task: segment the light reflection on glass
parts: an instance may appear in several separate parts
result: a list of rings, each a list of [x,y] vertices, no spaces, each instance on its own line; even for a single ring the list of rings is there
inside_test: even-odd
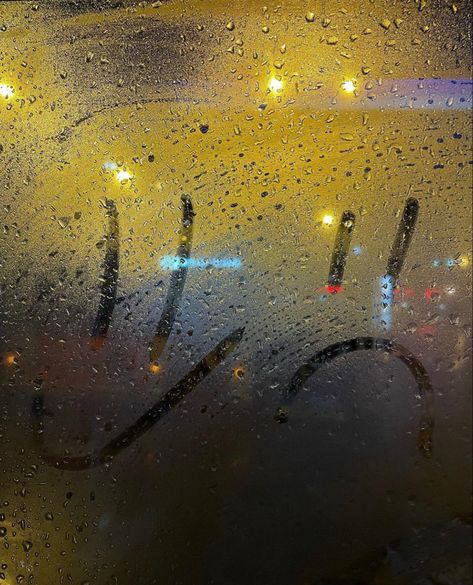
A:
[[[165,270],[175,270],[181,267],[195,268],[202,269],[209,268],[228,269],[233,270],[241,268],[241,260],[237,258],[190,258],[186,259],[176,256],[163,256],[160,261],[160,267]]]

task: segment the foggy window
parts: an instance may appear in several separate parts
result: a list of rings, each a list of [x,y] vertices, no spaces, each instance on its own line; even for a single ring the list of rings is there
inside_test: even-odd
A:
[[[472,157],[471,4],[462,0],[355,1],[163,0],[41,0],[0,2],[0,585],[237,585],[410,584],[461,585],[471,583],[471,280]]]

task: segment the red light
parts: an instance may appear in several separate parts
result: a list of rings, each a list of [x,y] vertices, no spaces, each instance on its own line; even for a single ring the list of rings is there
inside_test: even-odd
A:
[[[418,333],[421,335],[426,336],[434,336],[436,332],[435,326],[431,325],[423,325],[418,329]]]
[[[105,344],[105,337],[103,336],[95,336],[90,338],[90,349],[93,351],[99,351]]]
[[[403,287],[397,286],[394,290],[394,295],[396,296],[400,296],[405,299],[411,298],[415,296],[415,290],[407,287]]]
[[[343,288],[341,285],[328,285],[327,284],[326,289],[330,295],[331,294],[333,295],[342,292]]]
[[[431,300],[432,300],[440,296],[440,290],[435,288],[429,288],[425,291],[424,295],[426,299]]]

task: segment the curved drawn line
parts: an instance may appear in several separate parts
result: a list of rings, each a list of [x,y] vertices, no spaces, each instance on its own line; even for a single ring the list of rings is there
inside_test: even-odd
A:
[[[389,259],[387,265],[386,276],[390,277],[396,285],[404,263],[414,233],[419,212],[419,203],[417,199],[413,198],[409,198],[406,202],[403,213],[392,247]]]
[[[53,455],[46,452],[44,448],[44,399],[42,394],[35,397],[32,408],[34,440],[39,455],[44,462],[56,468],[71,471],[78,471],[98,466],[110,461],[121,452],[129,447],[167,414],[169,413],[237,347],[241,340],[244,332],[244,328],[238,328],[226,337],[216,346],[183,378],[137,420],[104,446],[100,451],[77,457]]]
[[[119,233],[118,212],[114,201],[107,199],[106,204],[109,220],[109,224],[104,265],[104,270],[98,310],[91,335],[91,348],[98,349],[104,345],[105,341],[112,318],[116,302],[119,268]]]
[[[72,123],[72,127],[76,127],[85,121],[100,113],[116,108],[133,105],[139,105],[155,103],[191,103],[195,105],[206,103],[210,103],[210,99],[206,98],[198,99],[190,97],[177,97],[147,98],[138,100],[118,102],[106,105],[96,110],[90,111],[86,113]]]
[[[288,403],[293,400],[303,385],[320,367],[338,357],[348,353],[364,350],[384,351],[392,354],[406,365],[414,377],[418,387],[420,395],[424,401],[422,418],[418,435],[418,448],[426,458],[432,455],[432,439],[434,423],[433,411],[434,397],[434,391],[428,374],[420,360],[400,344],[388,339],[368,337],[359,337],[330,345],[316,354],[298,369],[291,381],[289,386],[284,395],[283,400]],[[279,407],[275,416],[276,420],[284,420],[284,408]]]
[[[343,278],[353,230],[355,225],[355,215],[350,211],[345,211],[342,216],[339,225],[333,250],[328,279],[328,286],[341,286],[343,283]]]
[[[149,346],[150,352],[150,362],[153,363],[157,362],[163,351],[166,345],[173,326],[181,299],[187,275],[188,265],[187,261],[190,257],[193,233],[193,219],[195,215],[190,197],[183,194],[181,198],[183,204],[182,211],[182,227],[180,237],[180,243],[176,255],[179,260],[179,267],[172,273],[169,287],[160,319],[158,323],[154,337]]]

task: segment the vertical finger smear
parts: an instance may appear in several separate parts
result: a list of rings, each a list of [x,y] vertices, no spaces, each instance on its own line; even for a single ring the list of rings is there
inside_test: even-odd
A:
[[[409,198],[405,205],[402,216],[392,247],[389,259],[387,265],[386,275],[392,279],[396,285],[405,261],[408,251],[415,229],[419,212],[419,203],[417,199],[413,198]]]
[[[350,211],[345,211],[342,216],[338,229],[332,255],[328,278],[328,291],[332,293],[336,293],[341,291],[343,283],[343,279],[353,231],[355,224],[355,215]]]
[[[109,228],[107,238],[103,277],[98,310],[92,331],[91,338],[91,349],[100,349],[104,344],[113,315],[116,302],[119,270],[119,233],[118,212],[115,204],[113,200],[107,200],[106,204],[109,221]]]
[[[172,329],[182,296],[187,274],[188,266],[188,262],[191,252],[194,213],[190,197],[184,195],[181,197],[182,203],[182,224],[180,236],[180,241],[177,252],[178,266],[173,272],[171,276],[170,284],[161,316],[156,329],[154,337],[149,346],[150,352],[150,361],[152,365],[156,365],[166,345]]]
[[[395,290],[398,285],[399,278],[405,262],[415,229],[419,212],[419,201],[413,198],[409,198],[406,202],[403,212],[387,263],[386,274],[380,280],[380,285],[381,301],[377,306],[377,310],[376,319],[380,321],[385,329],[389,330],[392,325],[392,314],[394,302],[394,296]]]

